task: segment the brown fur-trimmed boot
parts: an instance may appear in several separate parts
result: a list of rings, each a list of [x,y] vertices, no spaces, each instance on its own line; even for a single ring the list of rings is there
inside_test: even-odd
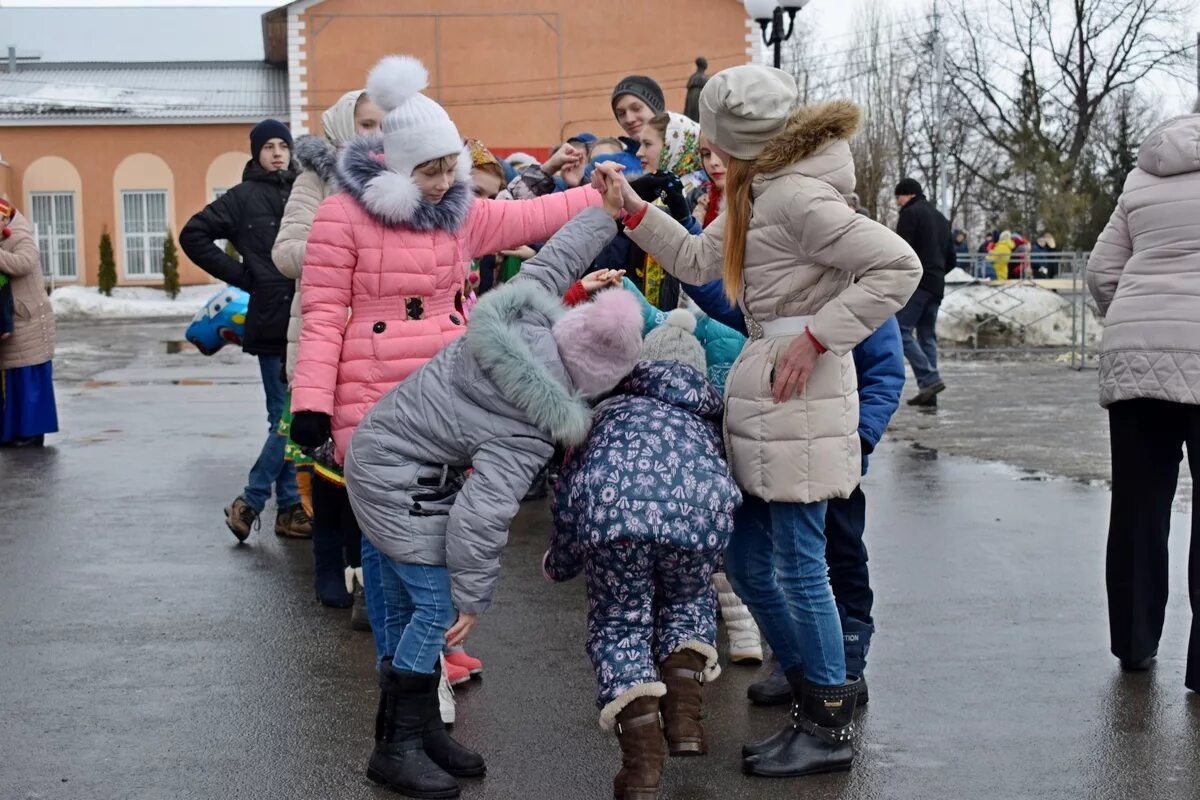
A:
[[[642,696],[631,701],[617,714],[615,727],[622,753],[622,768],[614,780],[614,800],[658,800],[663,766],[665,759],[665,745],[662,732],[662,719],[660,713],[660,696]]]
[[[706,662],[706,656],[692,649],[682,649],[666,657],[661,666],[661,676],[668,689],[661,706],[664,723],[664,729],[670,755],[677,757],[701,756],[707,752],[705,732],[701,720]]]

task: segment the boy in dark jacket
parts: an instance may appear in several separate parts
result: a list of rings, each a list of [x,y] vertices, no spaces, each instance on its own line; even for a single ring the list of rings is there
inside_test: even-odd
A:
[[[280,273],[272,261],[271,253],[295,176],[291,158],[292,136],[282,122],[268,119],[255,126],[250,133],[251,156],[243,172],[243,180],[191,218],[178,238],[185,255],[211,275],[251,294],[242,345],[244,352],[257,356],[266,397],[269,435],[252,470],[244,492],[225,509],[227,525],[241,543],[247,539],[274,490],[277,504],[276,535],[303,539],[311,535],[311,521],[301,503],[293,464],[284,459],[286,439],[276,433],[287,391],[283,370],[294,282]],[[221,239],[230,241],[243,260],[234,259],[214,243]]]
[[[568,454],[555,497],[555,534],[544,562],[545,575],[560,582],[586,571],[589,604],[587,648],[597,673],[601,728],[618,732],[624,765],[614,782],[615,798],[656,796],[665,754],[660,716],[671,755],[700,755],[707,751],[701,716],[703,683],[719,674],[716,648],[716,599],[712,586],[713,573],[733,528],[733,514],[741,503],[741,493],[726,464],[721,431],[723,400],[706,377],[705,352],[693,334],[696,320],[687,310],[676,310],[646,338],[636,368],[595,411],[593,430],[586,444]]]

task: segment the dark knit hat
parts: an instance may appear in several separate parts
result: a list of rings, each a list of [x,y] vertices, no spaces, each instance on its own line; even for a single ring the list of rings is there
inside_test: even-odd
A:
[[[614,90],[611,101],[614,112],[618,98],[624,95],[631,95],[636,97],[646,104],[657,114],[665,111],[665,97],[659,84],[650,77],[638,75],[632,75],[624,78],[619,82]]]
[[[257,159],[262,149],[268,141],[274,138],[282,139],[291,149],[293,145],[293,138],[287,127],[280,121],[273,119],[267,119],[256,125],[250,133],[251,151],[252,157]]]
[[[920,183],[916,179],[909,177],[905,177],[896,186],[894,196],[923,195],[923,189]]]

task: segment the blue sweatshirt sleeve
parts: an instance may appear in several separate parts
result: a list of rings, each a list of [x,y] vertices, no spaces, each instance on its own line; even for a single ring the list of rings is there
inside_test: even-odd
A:
[[[859,423],[858,432],[863,441],[864,456],[875,449],[900,403],[901,393],[905,382],[904,361],[899,325],[893,317],[854,349],[853,354],[858,377],[859,411]]]
[[[723,280],[719,279],[702,285],[683,284],[684,290],[687,294],[707,316],[747,336],[744,316],[739,306],[730,302],[724,293]]]

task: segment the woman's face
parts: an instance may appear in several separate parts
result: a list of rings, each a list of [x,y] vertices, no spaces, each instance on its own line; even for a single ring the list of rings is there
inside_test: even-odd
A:
[[[377,132],[383,119],[384,113],[377,105],[364,95],[355,107],[354,120],[356,133],[360,135],[371,134]]]
[[[638,157],[642,165],[644,172],[649,173],[657,172],[665,143],[661,134],[652,126],[646,125],[642,128],[639,138],[639,144]]]
[[[725,188],[726,167],[724,162],[707,138],[702,136],[699,141],[699,149],[703,167],[715,187],[723,192]]]
[[[504,187],[502,180],[492,173],[478,168],[473,167],[471,172],[474,192],[476,197],[487,199],[494,199]]]
[[[455,181],[458,159],[456,155],[450,157],[443,168],[441,160],[428,162],[417,167],[412,173],[412,177],[420,192],[423,201],[433,204],[439,204]]]

